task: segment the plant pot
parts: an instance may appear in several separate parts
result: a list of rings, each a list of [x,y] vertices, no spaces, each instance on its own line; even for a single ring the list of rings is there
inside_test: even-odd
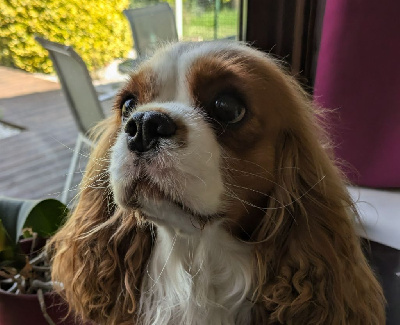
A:
[[[43,315],[37,294],[15,294],[0,290],[0,325],[23,325],[27,324],[38,325],[47,325],[49,324]],[[47,313],[55,324],[60,325],[71,325],[84,324],[72,315],[68,315],[68,306],[57,293],[45,293],[44,297]]]
[[[27,239],[22,239],[18,241],[18,243],[23,253],[28,256],[29,259],[37,255],[43,248],[46,244],[47,238],[36,238],[38,239],[34,240],[31,238],[25,238]]]

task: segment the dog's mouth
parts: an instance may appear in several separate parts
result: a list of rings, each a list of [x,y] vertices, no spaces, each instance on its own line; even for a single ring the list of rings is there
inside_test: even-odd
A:
[[[160,186],[155,182],[145,175],[132,182],[131,186],[127,187],[127,206],[132,208],[139,209],[145,207],[148,203],[160,201],[167,201],[183,210],[189,213],[193,212],[189,208],[185,206],[183,202],[179,200],[173,198],[173,195],[162,190]]]
[[[168,225],[185,233],[189,233],[193,231],[203,229],[205,225],[215,218],[216,214],[204,214],[200,213],[194,209],[187,203],[182,195],[165,191],[156,181],[147,175],[144,175],[135,180],[123,190],[123,194],[118,199],[119,203],[124,209],[137,210],[143,218],[158,225]]]

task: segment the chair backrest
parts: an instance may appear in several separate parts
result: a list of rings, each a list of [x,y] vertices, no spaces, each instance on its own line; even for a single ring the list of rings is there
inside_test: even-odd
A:
[[[124,10],[123,12],[130,24],[133,36],[134,44],[138,56],[145,56],[155,50],[160,43],[169,42],[178,40],[174,14],[168,3],[162,3],[157,5],[141,8]]]
[[[92,80],[87,69],[86,65],[79,55],[74,51],[72,47],[49,41],[41,37],[37,36],[35,38],[44,48],[48,50],[50,58],[52,61],[68,103],[80,132],[86,134],[90,128],[105,117],[105,116],[92,83]]]

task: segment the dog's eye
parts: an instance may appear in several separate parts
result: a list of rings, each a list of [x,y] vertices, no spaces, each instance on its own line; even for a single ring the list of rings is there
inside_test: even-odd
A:
[[[137,100],[135,97],[131,97],[124,101],[124,102],[121,108],[121,114],[123,118],[128,118],[130,114],[135,108],[137,104]]]
[[[219,121],[232,124],[240,121],[244,116],[246,112],[246,108],[242,101],[233,95],[224,94],[217,97],[215,101],[215,113],[214,111],[215,116]]]

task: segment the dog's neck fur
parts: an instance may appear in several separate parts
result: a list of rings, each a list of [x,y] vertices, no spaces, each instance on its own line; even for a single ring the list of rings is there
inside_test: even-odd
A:
[[[141,323],[162,325],[167,324],[185,324],[200,325],[211,324],[215,325],[224,324],[250,324],[250,312],[252,305],[247,298],[251,293],[252,272],[251,253],[251,247],[244,245],[233,238],[219,224],[211,224],[197,234],[186,237],[177,234],[170,228],[163,226],[157,227],[157,240],[150,259],[147,272],[144,276],[140,301],[140,307]]]

